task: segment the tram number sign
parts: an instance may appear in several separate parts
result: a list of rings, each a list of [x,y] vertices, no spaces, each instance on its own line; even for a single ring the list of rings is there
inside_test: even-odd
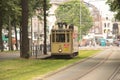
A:
[[[69,44],[64,44],[64,51],[69,51]]]
[[[68,48],[69,46],[69,44],[64,44],[64,48]]]

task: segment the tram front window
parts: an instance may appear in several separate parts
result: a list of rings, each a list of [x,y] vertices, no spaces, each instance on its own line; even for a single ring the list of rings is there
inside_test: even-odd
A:
[[[56,34],[56,42],[65,42],[65,34]]]

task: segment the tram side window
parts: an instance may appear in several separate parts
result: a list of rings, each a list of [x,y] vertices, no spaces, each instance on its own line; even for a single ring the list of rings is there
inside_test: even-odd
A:
[[[56,42],[65,42],[65,34],[56,34]]]
[[[69,33],[67,33],[67,42],[69,42]]]
[[[52,34],[52,42],[55,42],[55,34]]]

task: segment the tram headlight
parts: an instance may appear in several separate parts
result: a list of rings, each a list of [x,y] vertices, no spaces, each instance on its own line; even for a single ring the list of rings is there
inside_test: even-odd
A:
[[[58,52],[62,52],[62,51],[61,47],[58,51]]]

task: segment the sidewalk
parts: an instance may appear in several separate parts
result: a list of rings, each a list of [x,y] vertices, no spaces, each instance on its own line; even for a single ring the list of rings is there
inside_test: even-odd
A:
[[[13,59],[20,58],[20,54],[19,53],[21,52],[17,51],[12,51],[14,52],[10,51],[12,52],[0,52],[0,60],[11,59]]]
[[[15,59],[20,58],[20,52],[18,51],[13,52],[15,51],[11,52],[13,51],[9,52],[0,52],[0,60],[4,60],[7,59],[5,60],[10,59]],[[46,58],[51,56],[51,53],[49,51],[46,55],[44,54],[39,54],[36,56],[37,55],[30,56],[30,59],[41,59]]]

